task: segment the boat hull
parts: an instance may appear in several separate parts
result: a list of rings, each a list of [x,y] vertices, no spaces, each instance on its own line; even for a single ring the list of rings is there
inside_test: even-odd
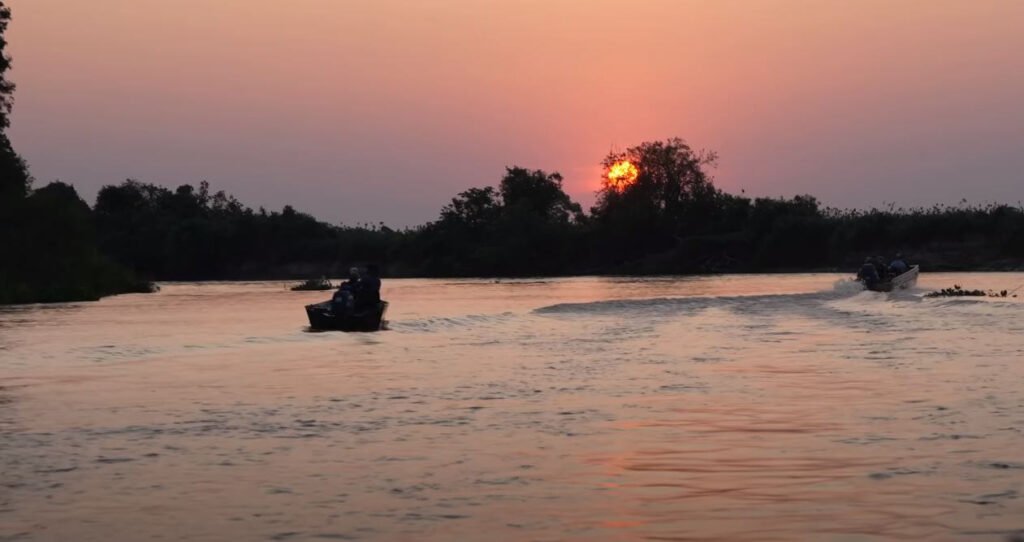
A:
[[[330,330],[352,332],[364,332],[379,331],[383,326],[384,318],[388,305],[387,301],[381,301],[376,307],[360,312],[349,314],[335,314],[331,309],[331,301],[326,301],[321,303],[306,305],[306,310],[311,330],[324,331]]]
[[[870,284],[864,283],[868,290],[882,292],[891,292],[891,291],[911,288],[915,286],[919,275],[919,266],[915,265],[905,272],[899,275],[886,280]]]

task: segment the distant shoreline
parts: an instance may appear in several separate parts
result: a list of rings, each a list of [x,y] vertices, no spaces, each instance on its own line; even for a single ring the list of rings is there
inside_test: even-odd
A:
[[[84,301],[122,293],[146,292],[153,281],[299,281],[323,276],[344,277],[351,266],[379,265],[383,278],[510,280],[523,278],[693,276],[806,273],[855,273],[867,256],[890,258],[901,252],[905,260],[920,265],[923,272],[1011,272],[1024,270],[1024,209],[1008,205],[937,207],[927,209],[850,211],[822,208],[813,196],[755,199],[724,193],[713,186],[687,146],[678,140],[641,146],[633,160],[643,165],[644,152],[670,152],[690,170],[676,179],[681,195],[650,194],[643,174],[625,189],[606,188],[600,205],[586,213],[563,192],[559,174],[510,167],[497,187],[472,188],[457,195],[441,211],[438,220],[413,229],[393,230],[384,225],[341,226],[324,223],[287,205],[280,211],[253,210],[223,192],[211,193],[207,183],[169,188],[133,181],[103,188],[92,207],[82,200],[71,185],[56,182],[7,202],[14,227],[0,229],[11,250],[23,257],[0,264],[0,304]]]
[[[592,273],[586,274],[511,276],[400,276],[384,277],[385,288],[388,280],[458,280],[491,282],[542,281],[561,279],[586,279],[590,278],[623,279],[655,278],[672,279],[702,278],[759,275],[807,275],[824,274],[854,276],[855,272],[850,270],[830,268],[819,269],[734,271],[714,273],[668,273],[634,274],[609,273],[603,274]],[[164,285],[207,284],[276,283],[287,286],[300,279],[292,277],[280,278],[199,279],[154,281],[154,292],[130,291],[107,294],[99,298],[0,304],[0,308],[43,304],[95,302],[105,298],[129,294],[139,294],[154,293]],[[1024,265],[1012,268],[1000,268],[940,269],[929,271],[925,270],[921,273],[926,276],[930,273],[1024,273]],[[329,279],[341,279],[340,275]]]

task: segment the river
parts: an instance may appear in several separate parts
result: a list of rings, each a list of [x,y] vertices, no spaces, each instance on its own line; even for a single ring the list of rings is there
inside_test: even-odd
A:
[[[323,292],[289,292],[281,282],[165,284],[158,294],[117,296],[97,302],[0,308],[0,540],[34,541],[377,540],[836,540],[1006,540],[1024,527],[1024,299],[929,299],[923,292],[957,284],[972,288],[1012,289],[1024,283],[1023,273],[923,274],[918,289],[894,294],[863,292],[836,274],[528,280],[385,280],[389,330],[373,334],[308,333],[302,306],[325,297]]]

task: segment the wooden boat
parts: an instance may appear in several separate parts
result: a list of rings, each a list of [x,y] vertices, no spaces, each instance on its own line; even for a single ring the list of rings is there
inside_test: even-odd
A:
[[[330,281],[322,278],[320,279],[310,279],[301,284],[292,287],[291,291],[317,291],[330,290],[334,288]]]
[[[890,292],[894,290],[907,289],[915,286],[919,275],[919,265],[914,265],[907,271],[899,275],[882,280],[874,283],[865,283],[867,290],[882,292]]]
[[[335,314],[332,310],[331,300],[305,306],[311,329],[316,330],[333,330],[351,332],[367,332],[380,330],[385,322],[384,317],[389,303],[385,301],[378,302],[377,306],[358,312],[347,314]]]

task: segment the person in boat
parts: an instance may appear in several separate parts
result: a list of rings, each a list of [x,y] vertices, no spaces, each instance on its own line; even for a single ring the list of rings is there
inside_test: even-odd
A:
[[[902,253],[897,253],[895,259],[891,262],[889,266],[889,270],[893,276],[897,276],[902,274],[908,271],[909,267],[903,258]]]
[[[885,259],[881,256],[875,256],[873,260],[879,280],[884,281],[888,279],[889,269]]]
[[[876,284],[880,281],[880,276],[876,265],[876,261],[871,257],[867,257],[864,263],[858,272],[857,278],[865,283],[869,288]]]
[[[378,306],[381,300],[380,295],[381,282],[379,276],[379,266],[371,264],[366,267],[366,276],[359,281],[357,290],[355,292],[355,308],[359,311]]]
[[[358,268],[352,267],[349,271],[349,278],[339,286],[338,290],[334,294],[332,298],[332,311],[337,314],[346,314],[354,308],[356,293],[360,287],[361,279]]]

